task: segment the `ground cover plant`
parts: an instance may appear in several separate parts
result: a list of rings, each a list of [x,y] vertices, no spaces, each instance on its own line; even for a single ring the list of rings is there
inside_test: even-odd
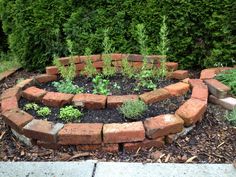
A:
[[[232,125],[236,126],[236,108],[232,110],[232,111],[227,113],[226,116],[225,115],[227,121],[229,121]]]
[[[34,103],[28,103],[24,105],[23,109],[26,111],[32,110],[35,111],[38,116],[43,117],[45,118],[51,114],[51,109],[49,107],[43,106],[39,106],[38,104]]]
[[[81,116],[83,115],[78,109],[74,108],[72,107],[74,106],[67,106],[63,108],[60,108],[60,111],[59,118],[65,121],[66,122],[70,122],[74,120],[75,120],[79,121]]]

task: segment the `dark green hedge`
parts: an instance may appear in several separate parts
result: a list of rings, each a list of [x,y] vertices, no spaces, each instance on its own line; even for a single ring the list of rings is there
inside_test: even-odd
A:
[[[5,52],[3,53],[7,52],[8,49],[7,36],[3,31],[2,26],[2,22],[0,19],[0,52]]]
[[[135,38],[135,27],[139,22],[144,24],[149,37],[148,44],[153,54],[157,54],[158,35],[161,22],[161,16],[164,15],[168,16],[167,23],[169,29],[170,49],[169,53],[170,60],[179,61],[183,67],[208,67],[220,63],[224,65],[231,65],[235,55],[235,20],[236,4],[234,0],[214,0],[210,1],[198,0],[194,1],[182,0],[148,0],[144,1],[126,0],[98,0],[94,1],[84,0],[70,0],[66,1],[58,0],[53,0],[49,1],[45,0],[1,0],[1,14],[4,30],[9,36],[10,47],[11,51],[16,54],[24,66],[30,69],[42,68],[51,61],[53,54],[57,54],[61,56],[69,54],[66,48],[66,39],[72,40],[75,52],[79,54],[83,54],[86,47],[90,47],[94,53],[102,53],[103,28],[110,28],[110,38],[114,41],[114,45],[116,52],[129,53],[138,53],[139,51],[137,42]]]

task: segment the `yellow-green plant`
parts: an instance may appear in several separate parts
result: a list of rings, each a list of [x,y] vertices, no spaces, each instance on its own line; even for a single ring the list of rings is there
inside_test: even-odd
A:
[[[60,109],[60,113],[59,118],[67,122],[75,120],[78,120],[79,121],[81,116],[83,115],[80,111],[72,106],[67,106],[65,107]]]
[[[134,77],[135,73],[135,69],[129,64],[131,63],[129,63],[127,58],[123,58],[125,59],[122,59],[121,65],[122,69],[122,75],[127,77],[130,78]]]
[[[88,77],[92,77],[97,74],[97,70],[96,69],[93,65],[91,58],[91,53],[92,53],[90,49],[91,48],[86,48],[85,51],[85,56],[87,56],[86,60],[85,61],[85,66],[82,72],[82,74],[87,76]]]

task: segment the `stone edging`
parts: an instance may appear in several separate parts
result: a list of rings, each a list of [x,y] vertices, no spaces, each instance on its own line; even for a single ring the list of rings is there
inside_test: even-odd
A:
[[[56,76],[52,75],[44,74],[31,79],[25,80],[13,87],[5,91],[1,96],[1,105],[2,113],[5,123],[18,133],[26,137],[35,144],[49,148],[57,148],[63,145],[76,145],[78,150],[93,150],[114,151],[118,151],[121,146],[125,150],[136,150],[140,148],[147,148],[163,146],[165,142],[170,143],[184,132],[187,128],[185,128],[193,125],[202,119],[207,107],[208,93],[208,88],[201,79],[185,79],[178,83],[189,85],[192,90],[191,98],[181,105],[177,111],[173,114],[160,115],[155,117],[148,118],[143,122],[141,121],[129,123],[114,123],[110,124],[92,123],[69,123],[67,124],[55,123],[43,120],[36,120],[29,114],[23,111],[18,108],[18,101],[24,89],[28,89],[36,82],[46,82],[55,80]],[[43,100],[45,93],[41,91],[37,98]],[[154,95],[155,91],[149,95],[147,96]],[[184,92],[185,94],[186,90],[179,89]],[[151,98],[147,103],[153,101]],[[175,94],[177,93],[171,89],[170,89]],[[209,83],[205,81],[209,87]],[[73,96],[70,96],[71,101]],[[204,69],[202,73],[206,72]]]

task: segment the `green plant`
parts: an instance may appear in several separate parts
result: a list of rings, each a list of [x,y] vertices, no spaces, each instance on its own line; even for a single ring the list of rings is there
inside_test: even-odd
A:
[[[65,107],[60,109],[60,113],[59,118],[67,122],[74,120],[80,120],[80,118],[83,114],[77,109],[72,107],[74,106],[67,106]]]
[[[230,112],[227,112],[226,116],[226,120],[228,120],[232,125],[236,126],[236,109],[234,109]]]
[[[118,89],[118,90],[121,89],[121,86],[119,85],[115,82],[113,86],[113,88]]]
[[[73,84],[74,83],[70,80],[59,80],[61,81],[57,82],[56,81],[52,83],[54,87],[55,87],[58,92],[65,93],[75,94],[82,93],[84,90],[84,88]]]
[[[85,66],[83,72],[82,70],[82,74],[86,75],[88,77],[92,77],[97,74],[97,70],[96,69],[93,65],[91,58],[91,52],[90,48],[86,48],[85,51],[85,56],[87,56],[87,59],[85,61]]]
[[[138,81],[138,83],[135,89],[135,91],[138,91],[140,87],[146,88],[149,89],[153,89],[153,91],[156,87],[157,86],[153,83],[152,79],[153,75],[153,70],[143,70],[138,74],[137,73],[136,77]]]
[[[128,101],[122,104],[122,106],[118,108],[119,112],[123,114],[126,118],[130,119],[134,119],[135,120],[139,119],[142,114],[148,109],[148,107],[143,101],[139,100],[131,100],[133,101]]]
[[[135,72],[134,68],[130,65],[127,58],[123,58],[125,59],[122,59],[122,64],[121,62],[122,70],[122,75],[127,77],[130,78],[134,77],[135,76]]]
[[[50,108],[46,107],[40,107],[36,112],[39,116],[44,117],[48,116],[52,113],[51,112]]]
[[[108,35],[109,31],[109,29],[105,29],[104,32],[103,49],[104,47],[103,55],[104,53],[103,58],[103,70],[102,72],[104,76],[109,76],[107,77],[113,76],[116,72],[116,68],[112,66],[112,60],[110,54],[115,50],[113,49],[112,48],[112,42],[109,37]]]
[[[236,95],[236,78],[235,80],[236,76],[236,69],[231,69],[233,70],[227,70],[221,73],[216,76],[216,79],[220,81],[231,88],[231,93],[235,95]]]
[[[26,111],[31,110],[37,111],[40,107],[39,108],[38,104],[34,103],[29,103],[25,104],[23,109]]]
[[[94,77],[92,81],[93,83],[93,89],[94,87],[93,92],[95,94],[99,94],[108,95],[110,92],[109,88],[108,90],[109,80],[101,78],[103,77],[99,75],[98,74],[95,78]]]

